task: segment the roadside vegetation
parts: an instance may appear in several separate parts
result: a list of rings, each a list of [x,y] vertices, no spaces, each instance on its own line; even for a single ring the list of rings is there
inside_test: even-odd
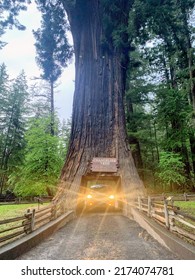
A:
[[[175,200],[174,205],[179,207],[181,211],[186,213],[187,214],[195,216],[195,201],[176,201]]]
[[[2,220],[16,217],[24,215],[24,214],[28,208],[29,209],[32,208],[37,210],[38,208],[38,204],[36,203],[30,203],[28,204],[23,204],[13,205],[15,204],[5,205],[1,204],[0,207],[0,220]],[[48,204],[46,203],[42,204],[44,205],[39,205],[39,209],[40,209]]]
[[[52,124],[51,121],[50,98],[50,93],[47,82],[42,82],[29,87],[23,71],[15,80],[10,80],[6,67],[3,63],[0,67],[0,159],[0,196],[7,191],[12,192],[19,197],[46,195],[50,196],[55,194],[57,184],[61,169],[63,165],[68,145],[70,130],[70,120],[64,120],[60,121],[56,114],[54,116],[54,124],[52,116]]]

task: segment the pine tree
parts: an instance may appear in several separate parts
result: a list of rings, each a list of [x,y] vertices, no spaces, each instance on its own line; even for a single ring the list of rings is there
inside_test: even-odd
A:
[[[9,76],[8,76],[5,64],[2,64],[0,67],[0,162],[2,162],[3,153],[4,147],[5,138],[6,120],[6,112],[8,105],[9,84]],[[1,168],[0,171],[0,194],[1,194],[3,190],[4,182],[6,179],[6,171]]]
[[[68,23],[67,24],[65,13],[58,1],[50,1],[46,3],[42,3],[42,1],[39,2],[39,7],[42,13],[42,19],[41,26],[38,30],[33,32],[36,40],[35,47],[36,47],[37,55],[36,59],[38,64],[42,70],[43,74],[41,75],[42,79],[48,81],[50,88],[50,99],[51,121],[51,134],[54,135],[54,92],[55,84],[58,79],[61,75],[64,67],[66,67],[68,62],[72,55],[72,50],[69,44],[67,37]]]
[[[25,141],[24,136],[26,125],[28,95],[26,79],[23,71],[9,86],[9,89],[6,93],[4,90],[3,101],[4,107],[2,112],[3,118],[1,124],[2,128],[1,132],[0,163],[0,168],[1,172],[0,183],[1,193],[6,185],[9,174],[22,162],[23,158],[23,150],[25,146]]]
[[[155,82],[157,86],[154,92],[154,99],[153,104],[155,111],[157,126],[160,148],[167,152],[172,152],[179,153],[185,167],[185,174],[189,183],[191,171],[194,169],[194,130],[192,130],[193,117],[191,121],[189,116],[192,116],[193,102],[193,74],[192,67],[194,59],[192,53],[192,30],[190,26],[189,16],[194,7],[194,1],[173,1],[169,2],[165,1],[149,1],[136,0],[130,13],[129,24],[129,31],[130,35],[137,44],[148,53],[149,62],[148,66],[152,74],[155,70],[156,77]],[[192,162],[190,159],[192,156]]]

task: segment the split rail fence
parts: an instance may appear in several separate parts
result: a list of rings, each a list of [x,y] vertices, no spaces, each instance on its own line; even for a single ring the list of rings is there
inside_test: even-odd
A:
[[[49,222],[54,220],[66,212],[65,206],[63,201],[61,202],[55,203],[51,203],[51,204],[41,208],[37,210],[35,209],[27,209],[26,213],[23,215],[16,217],[8,219],[2,220],[0,220],[0,247],[13,241],[16,239],[31,233],[35,230],[48,223]]]
[[[183,212],[178,209],[180,208],[174,205],[174,201],[186,201],[191,200],[195,201],[195,195],[184,194],[184,196],[176,197],[170,197],[158,196],[138,197],[138,199],[135,203],[135,207],[140,211],[144,213],[148,216],[154,219],[159,223],[171,231],[175,232],[179,235],[191,240],[195,243],[195,215],[190,215]],[[30,233],[51,221],[56,219],[67,211],[63,201],[56,203],[53,202],[48,205],[37,210],[33,209],[27,209],[26,213],[20,216],[4,220],[0,220],[0,247]]]
[[[174,232],[181,237],[187,238],[188,242],[190,239],[195,245],[195,215],[190,215],[180,211],[180,207],[174,206],[174,201],[195,201],[195,195],[184,194],[184,196],[178,196],[176,197],[172,196],[168,197],[160,196],[151,197],[153,196],[143,197],[139,196],[137,201],[135,203],[135,207],[140,211],[146,214],[147,216],[152,218],[160,224],[165,227],[172,232]]]

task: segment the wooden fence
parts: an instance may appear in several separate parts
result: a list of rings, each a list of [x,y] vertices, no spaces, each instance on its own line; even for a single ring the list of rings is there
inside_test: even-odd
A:
[[[51,202],[53,198],[52,196],[33,197],[32,197],[28,196],[30,197],[25,197],[23,198],[19,197],[15,198],[11,197],[12,198],[8,197],[0,197],[0,205],[4,205],[21,204],[30,204],[36,202],[39,204],[42,204],[47,202]]]
[[[181,211],[178,206],[174,206],[174,201],[182,201],[195,200],[195,195],[184,194],[184,196],[176,197],[153,196],[143,197],[138,197],[138,200],[134,203],[135,207],[150,217],[154,219],[159,223],[164,226],[171,231],[176,233],[186,238],[195,242],[195,215],[189,215]],[[56,203],[53,202],[48,205],[37,210],[33,209],[28,209],[24,215],[4,220],[0,220],[0,247],[6,244],[11,242],[16,239],[26,235],[30,233],[51,221],[56,219],[60,216],[66,212],[64,201]]]
[[[52,203],[47,206],[44,207],[37,210],[33,209],[27,209],[26,213],[24,213],[24,215],[8,219],[2,220],[0,220],[0,247],[11,242],[16,239],[31,233],[32,232],[47,223],[58,218],[60,216],[66,212],[65,206],[63,201],[56,203]]]
[[[194,243],[195,241],[195,215],[190,215],[180,211],[180,207],[174,206],[174,201],[187,201],[191,200],[195,201],[195,195],[190,195],[184,194],[184,197],[179,196],[175,197],[173,196],[168,197],[160,196],[151,197],[153,196],[143,197],[139,196],[137,201],[135,203],[135,207],[144,213],[148,216],[152,218],[172,232],[177,233],[180,237],[184,237],[190,240]]]

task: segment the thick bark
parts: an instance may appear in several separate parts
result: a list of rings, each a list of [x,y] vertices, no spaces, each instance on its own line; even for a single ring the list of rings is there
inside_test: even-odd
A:
[[[82,176],[90,173],[90,164],[93,157],[116,157],[119,162],[119,169],[116,175],[120,175],[122,180],[122,184],[127,200],[137,191],[142,191],[143,185],[139,178],[129,149],[125,127],[125,116],[123,100],[124,94],[124,69],[121,64],[121,56],[110,43],[109,50],[102,50],[101,41],[103,35],[102,18],[102,11],[98,0],[88,0],[84,1],[77,1],[73,11],[67,10],[69,17],[74,42],[76,74],[75,85],[75,90],[73,106],[72,127],[70,144],[65,164],[62,171],[61,180],[61,186],[55,199],[60,199],[65,190],[70,190],[65,192],[67,196],[67,207],[75,208],[76,204],[76,200],[79,189]]]

